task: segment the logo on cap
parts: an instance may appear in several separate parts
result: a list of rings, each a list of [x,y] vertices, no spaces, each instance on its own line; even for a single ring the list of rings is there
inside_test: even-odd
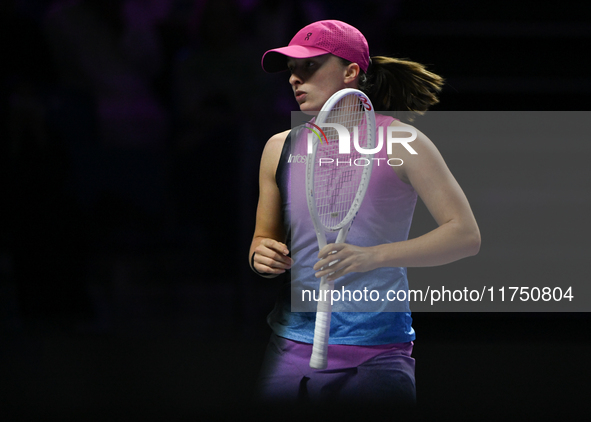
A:
[[[312,34],[310,31],[309,34],[308,32],[305,39],[307,42]]]

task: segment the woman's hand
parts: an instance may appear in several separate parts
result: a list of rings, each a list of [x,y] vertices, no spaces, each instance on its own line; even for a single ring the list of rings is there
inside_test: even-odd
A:
[[[354,272],[365,272],[376,269],[373,258],[374,254],[371,247],[361,247],[344,243],[337,244],[329,244],[319,251],[318,257],[319,261],[312,267],[317,271],[315,275],[318,279],[326,275],[328,281],[332,281],[346,274]]]
[[[269,238],[266,238],[261,240],[254,250],[253,265],[254,269],[258,272],[267,275],[278,275],[283,273],[293,265],[293,260],[288,255],[289,251],[285,244]]]

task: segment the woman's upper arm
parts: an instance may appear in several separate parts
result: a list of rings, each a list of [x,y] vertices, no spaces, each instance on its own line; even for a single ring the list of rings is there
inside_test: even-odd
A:
[[[265,147],[262,155],[259,176],[259,197],[257,209],[255,230],[254,237],[271,238],[283,242],[284,230],[281,212],[281,197],[279,189],[276,182],[276,171],[286,137],[289,131],[285,131],[270,138]]]
[[[479,230],[467,199],[463,191],[449,169],[440,153],[430,139],[417,130],[417,139],[410,144],[417,154],[410,154],[402,144],[394,144],[391,158],[400,158],[404,161],[398,173],[402,180],[411,184],[427,207],[439,226],[449,222],[460,223],[464,229],[474,232]]]

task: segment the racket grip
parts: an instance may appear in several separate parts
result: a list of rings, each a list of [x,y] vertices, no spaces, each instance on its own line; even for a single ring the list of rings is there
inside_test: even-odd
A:
[[[333,285],[325,282],[324,277],[320,284],[320,299],[327,299],[318,301],[314,335],[312,353],[310,361],[310,367],[314,369],[324,369],[327,367],[328,361],[327,357],[332,309],[330,290],[332,290]],[[323,290],[328,290],[325,296]]]

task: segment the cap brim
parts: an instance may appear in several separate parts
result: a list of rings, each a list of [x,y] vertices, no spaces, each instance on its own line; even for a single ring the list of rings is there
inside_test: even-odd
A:
[[[320,56],[328,53],[327,51],[316,47],[300,46],[295,45],[269,50],[263,56],[261,63],[263,69],[269,73],[273,73],[287,70],[287,57],[296,58],[306,58]]]

